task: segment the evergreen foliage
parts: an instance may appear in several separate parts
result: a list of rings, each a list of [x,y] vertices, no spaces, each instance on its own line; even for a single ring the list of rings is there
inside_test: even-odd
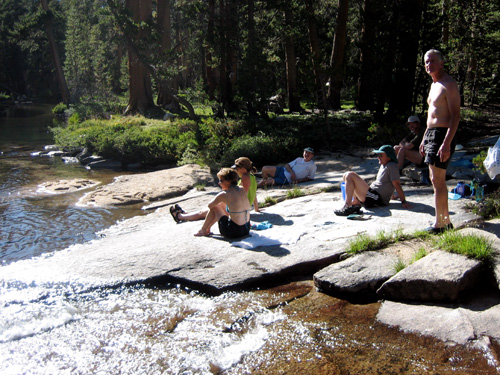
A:
[[[497,102],[500,89],[500,62],[497,57],[500,46],[500,3],[475,0],[384,2],[369,0],[349,1],[345,48],[341,76],[341,103],[352,102],[357,110],[368,111],[368,121],[360,121],[354,128],[341,117],[341,112],[327,116],[321,111],[325,85],[331,79],[332,47],[337,30],[336,26],[339,3],[325,0],[218,1],[214,0],[137,0],[153,8],[147,21],[134,22],[134,15],[125,8],[126,2],[115,0],[51,0],[49,11],[42,11],[39,1],[5,0],[0,3],[0,90],[4,97],[27,96],[60,101],[54,67],[43,25],[49,15],[53,23],[58,46],[65,46],[60,53],[63,60],[64,73],[72,100],[77,105],[98,105],[118,113],[124,109],[132,88],[128,66],[132,63],[141,65],[144,81],[134,81],[135,86],[142,87],[145,96],[151,93],[162,109],[152,108],[150,100],[135,92],[134,99],[144,115],[162,116],[165,110],[195,119],[192,103],[210,106],[214,117],[227,119],[217,124],[228,129],[222,130],[214,128],[203,152],[210,161],[217,154],[224,162],[243,152],[255,151],[255,158],[273,158],[273,153],[288,149],[296,150],[306,143],[331,149],[338,144],[348,145],[354,131],[369,142],[379,143],[399,137],[400,125],[411,113],[423,115],[430,81],[423,68],[422,55],[430,48],[442,49],[447,59],[447,70],[458,80],[465,108]],[[288,108],[305,113],[315,113],[301,123],[288,112]],[[158,13],[162,6],[168,7],[170,17],[167,23]],[[137,60],[128,60],[132,50]],[[278,122],[274,113],[285,120]]]

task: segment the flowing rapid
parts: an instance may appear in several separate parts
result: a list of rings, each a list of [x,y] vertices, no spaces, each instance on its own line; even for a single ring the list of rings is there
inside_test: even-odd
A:
[[[261,291],[228,292],[218,296],[209,296],[175,285],[124,285],[115,289],[72,282],[44,283],[41,276],[30,274],[32,282],[0,281],[0,374],[349,374],[399,373],[414,374],[493,374],[497,371],[490,366],[489,355],[481,350],[448,345],[436,340],[407,333],[377,323],[375,319],[379,303],[355,304],[319,293],[309,279]],[[88,178],[109,184],[120,172],[88,170],[78,165],[63,163],[60,158],[31,156],[53,140],[48,128],[54,124],[49,106],[33,105],[11,109],[9,116],[0,119],[0,257],[3,267],[12,267],[15,262],[21,280],[27,280],[22,267],[37,257],[48,257],[56,251],[71,251],[71,246],[98,238],[100,231],[130,217],[146,214],[139,208],[102,209],[77,207],[75,203],[85,192],[51,195],[38,191],[42,182],[74,178]]]

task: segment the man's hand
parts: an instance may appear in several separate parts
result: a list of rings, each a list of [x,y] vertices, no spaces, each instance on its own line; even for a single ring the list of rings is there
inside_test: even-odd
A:
[[[451,152],[451,148],[450,146],[443,143],[439,149],[437,153],[437,154],[439,157],[441,162],[444,162],[450,158]]]
[[[406,209],[410,209],[412,208],[412,204],[411,206],[407,201],[403,202],[402,203],[402,207]]]

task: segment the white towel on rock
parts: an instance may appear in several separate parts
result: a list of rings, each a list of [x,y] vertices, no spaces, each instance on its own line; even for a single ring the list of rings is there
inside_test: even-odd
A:
[[[253,232],[251,232],[249,237],[245,238],[242,240],[232,242],[231,245],[235,247],[240,247],[246,249],[252,249],[263,246],[283,245],[288,244],[295,244],[304,233],[302,232],[298,232],[290,233],[290,231],[271,231],[267,231],[266,236]]]

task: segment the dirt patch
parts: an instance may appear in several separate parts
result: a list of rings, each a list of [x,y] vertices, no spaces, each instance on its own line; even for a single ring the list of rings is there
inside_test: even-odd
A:
[[[395,255],[400,259],[408,266],[414,259],[414,255],[418,253],[420,249],[425,249],[429,253],[434,250],[427,242],[419,239],[408,240],[410,241],[397,242],[382,250],[382,252],[389,254]]]

